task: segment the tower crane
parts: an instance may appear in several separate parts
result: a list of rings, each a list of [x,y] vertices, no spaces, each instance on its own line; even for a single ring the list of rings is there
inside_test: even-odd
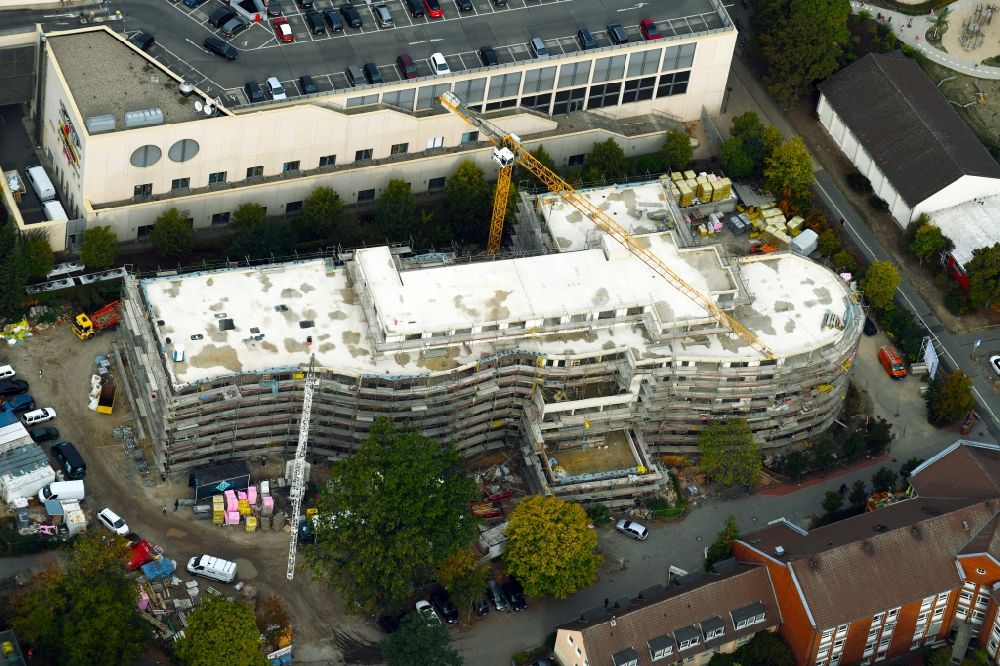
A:
[[[314,371],[315,356],[312,354],[304,385],[302,410],[300,420],[299,435],[293,465],[292,479],[290,488],[291,510],[291,528],[287,569],[287,580],[293,580],[294,575],[302,498],[304,494],[304,473],[311,414],[311,409],[314,389],[319,384]]]
[[[768,359],[774,359],[773,351],[747,328],[719,307],[709,298],[687,283],[659,257],[641,244],[629,231],[538,160],[523,146],[516,134],[506,132],[466,107],[454,93],[447,91],[440,97],[441,104],[485,135],[494,144],[493,159],[500,167],[495,197],[487,252],[492,255],[498,251],[507,207],[512,167],[517,164],[527,169],[549,189],[582,213],[603,232],[620,243],[675,288],[704,309],[723,326]]]

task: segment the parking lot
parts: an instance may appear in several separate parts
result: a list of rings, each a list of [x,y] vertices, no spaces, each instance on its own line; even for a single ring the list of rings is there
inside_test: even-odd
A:
[[[280,0],[282,12],[294,35],[294,43],[280,43],[267,16],[229,40],[206,22],[211,14],[223,6],[221,0],[208,0],[196,8],[170,0],[158,0],[144,4],[128,0],[129,17],[124,28],[128,36],[140,30],[154,33],[156,42],[149,53],[180,75],[232,105],[248,103],[242,88],[247,81],[263,82],[268,76],[278,76],[290,97],[304,94],[297,80],[304,75],[312,76],[320,93],[350,88],[344,68],[373,62],[387,84],[403,80],[394,60],[401,53],[409,54],[416,64],[418,77],[433,76],[427,59],[435,52],[443,53],[452,73],[485,67],[478,52],[483,46],[494,48],[500,65],[534,60],[527,42],[534,36],[542,37],[552,57],[582,51],[575,34],[579,28],[588,27],[600,49],[612,45],[605,27],[614,21],[623,24],[631,42],[642,41],[638,24],[642,18],[653,17],[666,39],[722,26],[707,0],[682,0],[667,7],[626,0],[509,0],[499,7],[490,0],[471,0],[472,9],[462,13],[454,0],[441,0],[443,18],[412,17],[403,0],[385,0],[395,25],[379,29],[371,5],[357,4],[363,23],[361,28],[332,31],[327,24],[323,34],[313,34],[307,27],[304,10],[293,0]],[[208,35],[227,39],[239,52],[239,59],[229,63],[205,51],[200,45]],[[316,12],[340,6],[326,0],[315,5]]]

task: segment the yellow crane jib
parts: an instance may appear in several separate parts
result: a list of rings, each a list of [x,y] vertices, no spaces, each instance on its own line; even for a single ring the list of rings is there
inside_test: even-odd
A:
[[[505,132],[467,108],[453,92],[447,91],[439,98],[443,106],[477,129],[494,144],[493,159],[500,167],[487,251],[491,256],[499,250],[509,194],[511,171],[515,164],[524,167],[556,194],[589,218],[597,227],[617,241],[687,297],[702,307],[719,323],[769,360],[774,359],[773,351],[747,328],[721,309],[709,298],[687,283],[659,257],[638,243],[637,239],[608,214],[579,193],[568,183],[541,163],[522,146],[518,136]]]

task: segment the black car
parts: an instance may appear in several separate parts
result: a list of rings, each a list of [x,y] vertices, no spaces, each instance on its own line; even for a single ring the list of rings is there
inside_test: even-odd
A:
[[[384,82],[376,63],[367,63],[363,65],[362,69],[364,76],[368,83],[373,84],[379,84]]]
[[[521,612],[526,608],[527,604],[523,592],[522,586],[514,579],[510,578],[503,582],[501,587],[505,596],[506,596],[511,608],[516,612]]]
[[[460,11],[464,12],[473,11],[473,6],[471,0],[455,0],[456,4]]]
[[[325,34],[326,30],[324,21],[320,13],[314,10],[306,11],[305,20],[308,28],[312,34]]]
[[[423,17],[425,13],[421,0],[403,0],[412,17],[416,18]]]
[[[297,4],[298,4],[300,8],[309,10],[313,9],[314,5],[313,0],[297,0]]]
[[[43,426],[41,427],[36,427],[29,431],[30,436],[36,443],[40,443],[59,439],[60,433],[56,428]]]
[[[477,617],[481,617],[487,615],[490,609],[489,601],[485,595],[481,598],[473,603],[473,612]]]
[[[246,95],[250,103],[259,103],[265,101],[265,96],[263,91],[258,82],[253,81],[245,83],[244,90]]]
[[[18,379],[6,379],[4,380],[0,380],[0,397],[7,397],[20,394],[25,393],[29,390],[29,385],[26,381]]]
[[[482,47],[479,51],[480,58],[484,65],[489,66],[494,66],[500,64],[495,50],[491,47]]]
[[[607,25],[607,32],[613,44],[623,44],[628,43],[629,40],[626,32],[623,26],[619,23],[615,22]]]
[[[318,88],[311,76],[305,75],[299,78],[299,86],[302,94],[313,94],[318,93]]]
[[[437,609],[443,620],[449,624],[457,624],[459,620],[458,610],[445,591],[441,589],[433,591],[430,598],[432,602]]]
[[[581,47],[584,50],[589,50],[597,48],[597,44],[595,39],[588,29],[582,28],[577,32],[577,37]]]
[[[863,331],[865,335],[869,336],[873,336],[877,334],[878,330],[875,323],[868,317],[866,317],[863,327]]]
[[[205,49],[214,54],[223,57],[227,60],[232,61],[238,59],[238,51],[229,43],[217,37],[209,37],[202,42]]]
[[[283,15],[283,12],[278,0],[268,0],[265,4],[266,12],[268,17],[279,17]]]
[[[338,32],[343,30],[343,23],[339,14],[334,8],[323,9],[322,14],[331,32]]]
[[[347,23],[349,27],[356,29],[362,27],[362,19],[356,8],[350,4],[344,4],[339,7],[339,10],[344,19]]]
[[[154,36],[146,32],[140,31],[133,35],[128,41],[143,51],[147,51],[155,41]]]
[[[236,12],[226,7],[220,7],[211,14],[207,22],[214,28],[220,28],[231,19],[236,16]]]

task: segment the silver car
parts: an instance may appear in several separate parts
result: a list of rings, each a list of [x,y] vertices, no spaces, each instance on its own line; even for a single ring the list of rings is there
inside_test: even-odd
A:
[[[623,519],[616,522],[615,529],[619,532],[636,540],[642,541],[646,539],[648,535],[648,531],[647,528],[638,522]]]

